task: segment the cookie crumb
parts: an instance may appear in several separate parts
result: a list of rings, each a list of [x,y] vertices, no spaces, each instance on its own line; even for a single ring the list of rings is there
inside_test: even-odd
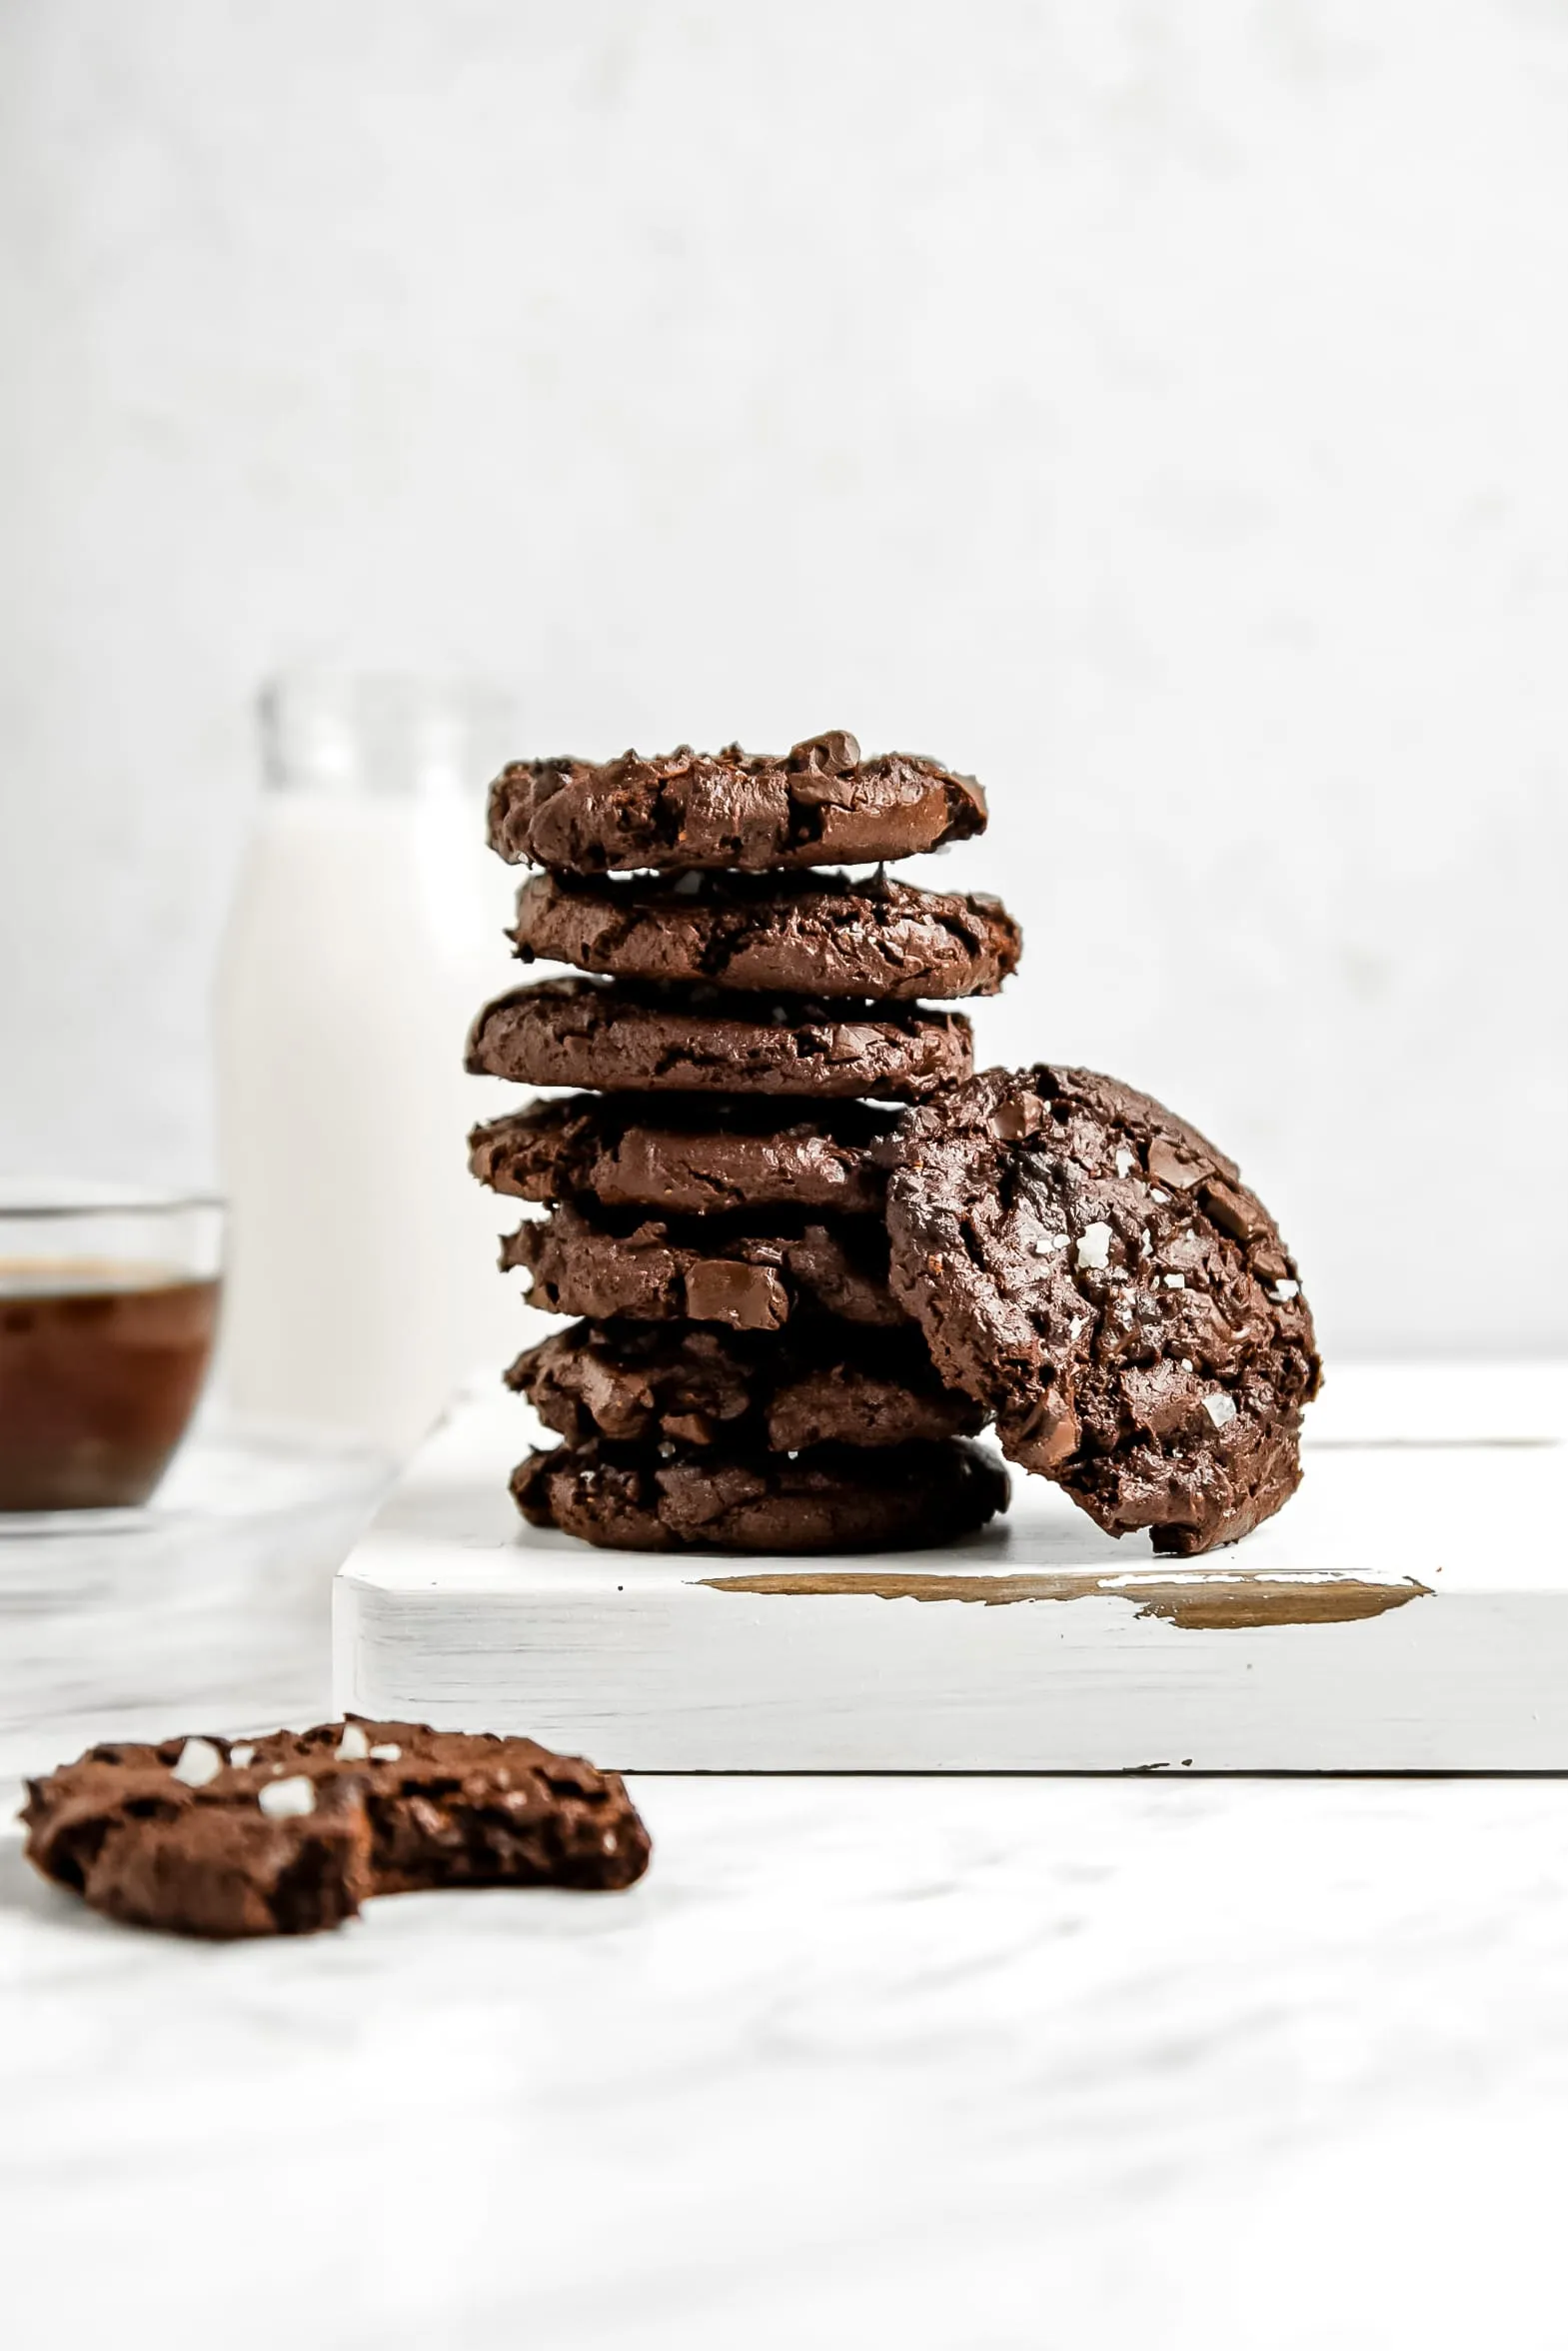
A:
[[[296,1774],[275,1779],[259,1791],[257,1800],[261,1811],[271,1819],[308,1816],[316,1807],[316,1794],[313,1782],[305,1774]]]
[[[215,1779],[224,1767],[222,1752],[210,1741],[200,1736],[186,1738],[179,1756],[171,1768],[172,1776],[183,1784],[193,1788],[205,1786]]]

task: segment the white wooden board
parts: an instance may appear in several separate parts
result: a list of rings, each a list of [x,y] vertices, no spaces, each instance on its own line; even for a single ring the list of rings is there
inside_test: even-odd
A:
[[[1189,1564],[1156,1562],[1144,1541],[1113,1543],[1048,1485],[1015,1474],[1012,1512],[987,1534],[942,1550],[817,1559],[604,1553],[520,1525],[505,1483],[534,1426],[515,1398],[471,1397],[419,1457],[336,1581],[336,1699],[342,1708],[451,1726],[524,1732],[624,1770],[1063,1770],[1568,1771],[1568,1367],[1456,1365],[1341,1369],[1311,1416],[1305,1484],[1283,1513],[1240,1546]]]

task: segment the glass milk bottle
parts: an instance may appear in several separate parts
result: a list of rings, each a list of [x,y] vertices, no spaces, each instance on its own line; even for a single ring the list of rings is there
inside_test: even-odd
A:
[[[223,947],[217,1017],[220,1154],[232,1224],[219,1381],[236,1411],[356,1429],[404,1451],[428,1431],[465,1378],[503,1365],[522,1342],[519,1297],[496,1269],[497,1203],[467,1175],[465,1137],[473,1122],[506,1107],[509,1090],[464,1075],[465,1032],[481,1004],[509,984],[505,928],[516,880],[484,847],[484,787],[514,746],[507,698],[473,686],[300,674],[269,686],[261,703],[266,788]]]

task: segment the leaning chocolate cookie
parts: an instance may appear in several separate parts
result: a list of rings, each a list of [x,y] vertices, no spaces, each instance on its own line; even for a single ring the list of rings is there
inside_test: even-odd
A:
[[[643,757],[634,752],[602,765],[570,758],[515,763],[496,778],[489,800],[489,843],[503,858],[584,875],[630,870],[763,869],[895,861],[980,833],[986,824],[985,796],[972,778],[952,774],[931,760],[895,753],[863,760],[854,738],[841,730],[799,743],[785,756],[746,754],[738,744],[711,756],[683,747],[667,756]]]
[[[500,1192],[543,1203],[586,1199],[607,1208],[648,1207],[675,1215],[782,1206],[881,1214],[885,1177],[870,1156],[870,1147],[888,1133],[895,1113],[854,1100],[813,1106],[768,1098],[580,1095],[541,1102],[475,1129],[470,1138],[470,1168],[478,1179]]]
[[[584,979],[540,982],[494,1002],[482,1012],[470,1036],[467,1061],[469,1071],[534,1086],[641,1092],[656,1091],[917,1101],[970,1072],[973,1042],[967,1020],[954,1013],[729,995],[710,989],[662,989]]]
[[[526,1739],[436,1731],[417,1724],[350,1719],[298,1733],[284,1731],[244,1741],[198,1736],[149,1744],[110,1741],[28,1786],[26,1852],[40,1871],[120,1922],[215,1939],[306,1933],[337,1926],[374,1895],[469,1886],[552,1886],[611,1891],[633,1883],[647,1868],[651,1841],[620,1779]]]
[[[520,892],[514,938],[521,959],[567,963],[585,971],[633,980],[703,982],[732,991],[900,1002],[994,994],[1016,967],[1021,948],[1020,930],[996,899],[916,890],[878,876],[859,884],[840,874],[762,877],[690,873],[672,880],[588,881],[548,873],[533,878]]]
[[[800,1312],[881,1327],[906,1325],[887,1285],[887,1238],[879,1218],[807,1219],[781,1211],[770,1217],[652,1218],[633,1213],[592,1215],[565,1203],[543,1219],[527,1221],[502,1243],[502,1269],[524,1268],[531,1277],[530,1300],[539,1309],[596,1319],[683,1320],[719,1323],[738,1330],[776,1331]]]
[[[814,1553],[932,1545],[975,1531],[1007,1504],[1006,1472],[980,1446],[957,1439],[874,1451],[827,1447],[794,1455],[678,1448],[621,1448],[594,1443],[535,1453],[513,1474],[512,1491],[525,1518],[603,1547],[639,1550],[708,1549],[773,1553]]]
[[[584,1321],[553,1335],[520,1356],[507,1374],[508,1384],[527,1398],[545,1425],[577,1445],[601,1436],[620,1443],[742,1444],[783,1454],[832,1443],[879,1448],[978,1432],[983,1415],[967,1396],[942,1386],[924,1350],[906,1324],[894,1334],[833,1323],[793,1324],[784,1336],[759,1336],[712,1324]]]
[[[1147,1528],[1158,1552],[1187,1556],[1240,1537],[1281,1506],[1298,1483],[1301,1411],[1321,1379],[1310,1314],[1275,1224],[1226,1157],[1161,1105],[1112,1080],[1076,1069],[1042,1066],[1016,1073],[988,1072],[906,1119],[880,1152],[890,1169],[887,1206],[893,1292],[921,1323],[939,1372],[993,1415],[1004,1452],[1058,1482],[1111,1534]]]

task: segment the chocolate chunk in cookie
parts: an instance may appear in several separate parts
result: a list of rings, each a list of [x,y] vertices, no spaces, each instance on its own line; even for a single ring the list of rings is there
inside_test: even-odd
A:
[[[28,1784],[26,1851],[40,1871],[121,1922],[212,1938],[305,1933],[337,1925],[377,1894],[467,1886],[556,1886],[608,1890],[632,1884],[649,1864],[650,1841],[620,1778],[526,1740],[435,1731],[418,1724],[353,1720],[236,1743],[216,1736],[99,1745],[76,1762]]]
[[[1007,1504],[1007,1476],[989,1454],[966,1439],[873,1450],[828,1447],[795,1455],[662,1446],[651,1452],[593,1443],[534,1453],[513,1475],[512,1490],[524,1517],[604,1547],[643,1550],[702,1548],[787,1554],[921,1546],[954,1540],[979,1528]]]
[[[896,1328],[906,1320],[888,1290],[886,1227],[876,1218],[848,1218],[828,1224],[781,1212],[760,1228],[758,1218],[643,1219],[634,1212],[590,1215],[565,1203],[544,1219],[527,1221],[503,1243],[502,1268],[523,1267],[531,1277],[531,1300],[538,1308],[592,1318],[715,1322],[740,1330],[776,1331],[797,1313],[832,1315],[853,1323]]]
[[[743,1334],[715,1325],[582,1322],[528,1350],[507,1373],[508,1383],[528,1399],[545,1425],[577,1444],[602,1436],[615,1442],[747,1445],[783,1453],[832,1443],[874,1448],[977,1432],[983,1415],[967,1396],[943,1387],[913,1333],[890,1335],[850,1328],[793,1325],[784,1338]]]
[[[683,747],[669,756],[641,757],[634,752],[602,765],[569,758],[512,764],[494,781],[489,802],[489,843],[504,859],[590,876],[610,871],[712,869],[758,870],[894,861],[981,833],[986,821],[985,797],[975,780],[948,772],[931,760],[896,753],[863,760],[853,737],[838,731],[798,744],[784,757],[745,754],[738,745],[712,756]]]
[[[880,877],[858,884],[840,874],[758,877],[690,873],[672,880],[590,881],[546,873],[526,883],[519,897],[515,940],[521,959],[562,962],[593,973],[649,982],[707,983],[732,991],[897,1002],[994,994],[1016,967],[1022,943],[1018,928],[996,899],[919,891]]]
[[[905,1122],[886,1146],[892,1289],[922,1325],[939,1372],[992,1413],[1008,1456],[1055,1479],[1110,1533],[1149,1528],[1156,1551],[1189,1556],[1242,1536],[1279,1507],[1298,1483],[1301,1410],[1320,1384],[1311,1317],[1277,1227],[1226,1157],[1159,1104],[1111,1080],[1076,1069],[1042,1066],[1017,1073],[988,1072]]]
[[[500,1192],[543,1203],[586,1199],[608,1208],[635,1206],[687,1214],[781,1206],[881,1214],[886,1178],[869,1155],[871,1146],[887,1135],[896,1114],[855,1101],[811,1107],[763,1099],[579,1095],[565,1100],[547,1100],[476,1129],[470,1139],[470,1166],[480,1180]]]
[[[970,1073],[972,1037],[965,1018],[950,1013],[728,995],[708,989],[670,990],[589,980],[558,980],[515,991],[484,1009],[469,1039],[468,1070],[540,1087],[587,1088],[609,1092],[646,1091],[918,1101]]]

